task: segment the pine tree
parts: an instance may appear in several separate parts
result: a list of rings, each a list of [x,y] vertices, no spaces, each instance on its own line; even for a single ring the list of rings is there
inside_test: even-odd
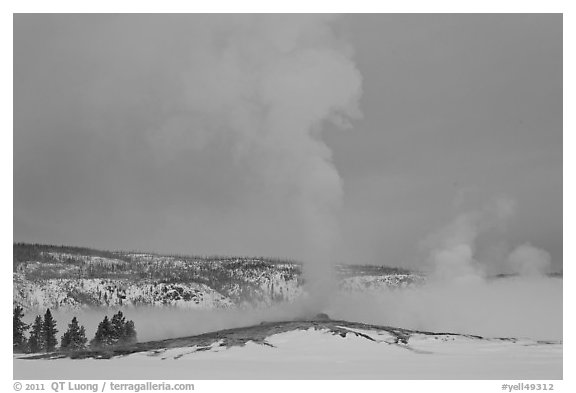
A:
[[[25,335],[25,331],[29,329],[30,326],[22,321],[24,315],[22,306],[17,306],[13,311],[13,352],[25,352],[27,343]]]
[[[127,321],[124,327],[124,331],[123,342],[127,344],[129,344],[137,342],[137,338],[134,321],[129,320],[131,321]]]
[[[107,316],[105,316],[102,322],[99,323],[95,336],[90,342],[90,346],[96,348],[108,346],[114,344],[112,336],[113,334],[112,324],[110,322]]]
[[[28,341],[28,348],[30,352],[34,353],[42,351],[44,348],[43,323],[42,317],[39,315],[37,315],[31,329],[30,337]]]
[[[72,351],[85,349],[87,340],[85,333],[85,328],[79,325],[76,317],[74,317],[71,322],[68,326],[68,330],[64,334],[61,339],[61,350],[67,350]]]
[[[133,343],[137,341],[134,321],[127,321],[120,310],[113,317],[111,322],[113,331],[112,337],[115,344],[128,344]]]
[[[124,331],[125,329],[126,320],[121,311],[118,311],[112,318],[111,322],[112,330],[111,337],[114,344],[122,343],[125,335]]]
[[[45,351],[50,352],[54,351],[57,345],[58,341],[55,334],[59,331],[56,328],[56,322],[53,318],[49,308],[47,310],[44,316],[43,328],[44,348]]]

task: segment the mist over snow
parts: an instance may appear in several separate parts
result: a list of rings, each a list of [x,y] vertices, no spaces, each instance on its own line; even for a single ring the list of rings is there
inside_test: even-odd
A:
[[[58,339],[65,332],[69,323],[74,316],[78,317],[79,324],[86,328],[86,335],[89,340],[94,337],[98,324],[107,315],[110,319],[118,310],[122,311],[127,320],[134,320],[139,341],[157,340],[195,335],[213,331],[255,325],[265,321],[270,322],[302,318],[302,309],[306,307],[302,300],[297,300],[292,303],[284,303],[267,307],[251,307],[224,309],[193,310],[174,307],[120,307],[108,309],[99,308],[73,310],[59,309],[53,310],[52,313],[58,324]],[[26,323],[32,323],[35,317],[34,313],[28,313],[25,318]]]
[[[562,326],[562,279],[540,277],[528,279],[515,277],[483,281],[479,280],[462,282],[432,282],[419,287],[384,290],[343,296],[339,296],[327,310],[332,317],[437,332],[450,332],[480,335],[488,337],[525,337],[546,340],[562,340],[563,335]]]
[[[485,260],[479,256],[479,238],[490,232],[495,232],[497,241],[506,238],[508,222],[513,219],[516,206],[514,199],[500,197],[493,199],[480,208],[460,213],[446,225],[428,236],[421,245],[428,255],[421,267],[429,272],[428,279],[421,285],[404,288],[383,288],[379,291],[352,295],[340,295],[329,309],[334,316],[423,330],[454,332],[501,337],[526,337],[562,340],[562,279],[545,275],[550,265],[550,254],[528,243],[519,245],[512,250],[500,249],[500,256]],[[500,277],[495,274],[512,273],[517,275]],[[491,247],[485,242],[481,247]]]
[[[504,278],[470,281],[437,282],[431,281],[424,284],[398,288],[384,288],[352,292],[333,292],[328,303],[322,310],[332,318],[428,331],[472,334],[490,337],[510,337],[549,340],[562,340],[562,291],[563,279],[540,276],[524,277],[514,276]],[[53,310],[59,329],[58,338],[65,331],[73,316],[77,317],[80,324],[86,326],[87,336],[91,340],[98,324],[105,315],[111,316],[119,309],[135,323],[139,341],[156,340],[188,336],[218,330],[259,324],[264,321],[272,322],[310,317],[308,302],[304,297],[289,303],[282,303],[264,307],[250,307],[200,310],[171,307],[119,307],[104,309]],[[31,312],[26,315],[27,322],[32,322],[35,315]]]
[[[319,312],[326,312],[331,318],[365,322],[427,331],[472,334],[490,337],[520,337],[545,340],[562,340],[562,277],[547,274],[551,261],[547,252],[528,243],[512,244],[505,242],[510,222],[514,220],[516,204],[511,198],[493,198],[478,208],[458,212],[454,218],[431,233],[418,245],[423,254],[420,270],[426,273],[422,276],[400,272],[363,273],[359,275],[341,276],[339,288],[323,292],[322,305],[314,297],[319,293],[309,289],[318,283],[312,280],[301,289],[298,279],[291,270],[277,270],[288,265],[254,265],[235,263],[234,272],[241,286],[243,274],[258,288],[254,304],[234,297],[234,291],[213,294],[211,287],[195,285],[195,302],[188,303],[178,295],[187,295],[181,285],[157,285],[152,278],[145,282],[124,283],[121,278],[95,279],[72,278],[81,275],[81,270],[74,270],[71,278],[56,278],[40,286],[25,278],[28,271],[31,275],[43,264],[33,263],[22,265],[18,280],[22,292],[17,297],[33,308],[41,305],[69,303],[75,308],[58,307],[53,311],[61,333],[74,315],[87,329],[88,336],[92,336],[99,321],[120,309],[136,323],[139,340],[144,341],[193,335],[218,330],[259,324],[264,321],[279,321],[314,317]],[[198,269],[206,262],[186,262],[174,257],[155,256],[146,254],[126,254],[142,272],[149,263],[161,272],[163,264],[185,270],[188,263]],[[106,307],[89,309],[65,296],[69,285],[78,285],[85,291],[82,296],[95,302],[103,296],[96,287],[107,292]],[[77,260],[80,265],[53,265],[54,269],[77,268],[81,266],[102,265],[105,258],[53,253],[46,254],[61,262]],[[110,266],[128,264],[123,260],[117,259]],[[492,242],[496,242],[498,253],[484,251],[494,249]],[[32,322],[33,312],[26,316]],[[227,271],[223,266],[220,275]],[[64,289],[61,294],[56,287]]]

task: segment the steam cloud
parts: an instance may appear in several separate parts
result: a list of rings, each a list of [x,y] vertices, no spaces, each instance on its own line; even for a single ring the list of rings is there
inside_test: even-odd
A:
[[[207,17],[192,44],[193,59],[182,80],[183,98],[170,109],[166,122],[151,136],[174,146],[190,140],[188,147],[201,150],[212,143],[226,142],[232,146],[236,162],[246,167],[270,195],[296,214],[307,239],[299,253],[305,256],[305,273],[311,299],[322,304],[330,287],[332,251],[339,237],[338,216],[342,201],[342,180],[333,164],[330,149],[321,138],[324,123],[328,121],[341,128],[348,126],[347,119],[359,116],[357,104],[361,91],[361,77],[351,58],[351,50],[335,33],[333,27],[335,17],[318,15],[268,15],[264,16],[237,16]]]
[[[489,232],[495,232],[497,236],[501,238],[505,237],[507,223],[514,216],[516,204],[514,200],[507,198],[497,198],[482,208],[462,213],[445,227],[429,236],[422,245],[429,251],[428,264],[432,271],[432,278],[436,280],[453,281],[466,281],[485,278],[491,268],[496,273],[515,273],[524,276],[535,276],[545,274],[550,266],[550,257],[549,253],[528,243],[520,245],[512,251],[504,258],[498,258],[493,255],[482,258],[478,255],[478,243],[479,237]]]
[[[429,236],[423,243],[424,248],[429,250],[428,264],[432,266],[433,278],[444,280],[471,280],[486,276],[486,265],[476,259],[477,243],[479,236],[488,231],[503,231],[508,219],[513,216],[515,209],[515,202],[507,198],[498,198],[480,209],[464,212],[459,215],[445,227]]]
[[[328,121],[339,127],[346,127],[348,119],[359,116],[357,104],[361,91],[361,77],[352,60],[352,51],[336,34],[333,28],[335,17],[314,15],[268,16],[221,16],[204,20],[192,41],[193,60],[182,78],[183,94],[167,108],[167,119],[151,136],[168,147],[202,150],[214,143],[226,143],[232,147],[236,161],[256,177],[270,196],[296,215],[307,241],[298,252],[305,257],[305,273],[311,302],[290,309],[285,316],[299,314],[302,308],[309,313],[327,309],[331,316],[414,328],[506,336],[561,337],[561,281],[539,276],[549,266],[550,258],[546,252],[526,243],[510,252],[507,244],[495,248],[498,252],[487,255],[480,242],[488,234],[495,233],[499,239],[505,234],[507,223],[515,214],[515,202],[507,198],[498,198],[481,208],[464,212],[425,240],[422,245],[426,255],[423,259],[431,273],[426,284],[419,287],[352,297],[339,295],[327,302],[332,285],[330,260],[339,235],[338,214],[342,201],[342,180],[332,162],[331,151],[321,138],[321,132],[330,129],[322,126]],[[488,274],[494,272],[514,272],[522,274],[521,278],[491,280]],[[531,321],[534,311],[544,316],[537,325]]]
[[[428,256],[425,260],[429,273],[423,285],[399,289],[385,289],[366,294],[340,295],[328,310],[331,316],[423,330],[456,332],[496,337],[523,337],[562,340],[562,279],[545,276],[550,264],[550,256],[546,251],[533,246],[528,243],[520,245],[511,251],[501,250],[500,254],[486,256],[481,253],[480,238],[494,231],[498,238],[505,238],[507,222],[514,216],[516,202],[507,198],[498,198],[481,208],[461,213],[444,227],[429,236],[422,245]],[[518,275],[498,278],[493,277],[493,273],[515,273]]]
[[[508,261],[513,271],[523,276],[536,276],[541,275],[547,271],[550,266],[551,261],[550,254],[544,250],[535,247],[528,243],[526,243],[517,247],[508,257]]]

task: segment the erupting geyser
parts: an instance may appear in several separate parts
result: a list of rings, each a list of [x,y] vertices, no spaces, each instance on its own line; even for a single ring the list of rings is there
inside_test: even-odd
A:
[[[361,91],[361,76],[351,59],[351,48],[337,36],[333,27],[336,17],[321,15],[235,15],[207,17],[212,20],[202,25],[194,46],[193,60],[184,77],[185,95],[185,108],[181,108],[175,123],[182,124],[182,118],[193,118],[195,131],[190,133],[194,138],[200,133],[196,147],[205,146],[209,137],[232,142],[235,156],[262,184],[269,194],[297,216],[299,231],[306,240],[301,246],[311,312],[320,312],[333,285],[331,277],[334,248],[339,238],[338,217],[343,195],[342,180],[332,161],[332,152],[322,139],[323,124],[328,121],[339,127],[346,127],[350,118],[359,116],[357,104]]]

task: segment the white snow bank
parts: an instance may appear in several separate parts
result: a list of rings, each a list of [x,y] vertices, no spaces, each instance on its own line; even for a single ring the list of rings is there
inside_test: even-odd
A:
[[[542,344],[532,341],[520,341],[482,340],[458,336],[441,335],[437,336],[415,335],[409,341],[408,345],[392,344],[394,338],[388,333],[354,329],[358,333],[366,334],[378,341],[372,341],[352,333],[347,334],[345,338],[326,331],[292,331],[271,336],[266,340],[271,346],[249,342],[243,347],[223,348],[218,342],[207,348],[190,347],[142,353],[106,360],[66,360],[14,360],[14,379],[174,379],[424,379],[562,379],[562,344]]]

